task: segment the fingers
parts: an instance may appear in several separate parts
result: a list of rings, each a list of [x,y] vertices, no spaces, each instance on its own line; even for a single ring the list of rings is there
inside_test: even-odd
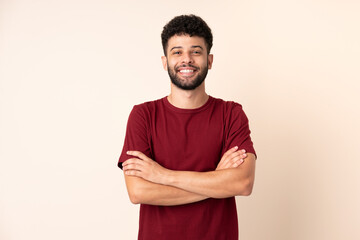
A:
[[[231,155],[228,155],[227,159],[228,161],[235,160],[239,160],[245,158],[246,158],[247,154],[246,156],[245,150],[241,150],[236,152],[229,154]]]
[[[132,158],[127,160],[122,164],[123,168],[123,170],[127,175],[129,171],[127,170],[141,171],[145,163],[143,162],[145,161],[136,158]]]
[[[124,174],[138,176],[139,172],[141,172],[145,166],[145,165],[150,163],[149,159],[146,155],[139,151],[127,151],[126,153],[131,156],[137,157],[135,158],[131,158],[122,163]],[[133,171],[128,171],[131,170]]]
[[[234,158],[233,163],[229,163],[232,164],[231,167],[237,167],[243,163],[244,161],[244,159],[239,157],[235,159]]]
[[[137,176],[141,176],[143,169],[143,161],[138,159],[128,159],[130,160],[126,160],[123,164],[123,170],[126,175]]]
[[[247,157],[246,152],[243,148],[242,150],[238,150],[237,151],[238,147],[234,147],[234,148],[229,149],[223,156],[217,167],[217,170],[222,169],[233,168],[238,166],[242,164],[245,158]]]
[[[237,151],[238,147],[236,146],[232,148],[225,152],[220,161],[218,165],[218,166],[221,165],[226,164],[226,162],[231,154]]]
[[[144,164],[144,161],[140,159],[135,158],[131,158],[129,159],[124,162],[123,163],[123,167],[131,164],[142,165]]]
[[[129,155],[137,157],[145,161],[149,159],[148,158],[146,155],[139,151],[127,151],[126,153]]]
[[[129,176],[134,176],[142,178],[151,182],[162,184],[163,184],[164,174],[166,172],[165,168],[164,168],[155,161],[148,157],[146,155],[139,151],[127,151],[126,153],[131,156],[133,157],[128,159],[122,164],[122,166],[125,174]]]
[[[123,172],[126,173],[124,174],[131,176],[133,176],[142,177],[141,172],[136,170],[128,170]]]
[[[230,149],[224,154],[222,158],[224,161],[228,161],[233,159],[239,156],[241,157],[239,158],[245,158],[246,156],[246,151],[244,149],[237,151],[238,147],[237,146],[235,147]]]
[[[244,160],[242,160],[246,157],[243,153],[242,155],[236,155],[234,156],[233,154],[232,158],[229,158],[224,165],[224,168],[227,168],[236,167],[243,163]]]
[[[230,149],[224,153],[223,157],[226,157],[231,154],[237,151],[238,150],[238,146],[236,146]]]

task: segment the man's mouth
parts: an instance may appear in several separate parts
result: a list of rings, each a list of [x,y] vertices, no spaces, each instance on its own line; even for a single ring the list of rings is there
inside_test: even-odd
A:
[[[177,72],[180,73],[181,76],[190,77],[194,75],[197,70],[197,68],[190,66],[192,67],[188,66],[184,66],[177,68]]]
[[[181,73],[191,73],[195,71],[191,69],[184,69],[179,71]]]

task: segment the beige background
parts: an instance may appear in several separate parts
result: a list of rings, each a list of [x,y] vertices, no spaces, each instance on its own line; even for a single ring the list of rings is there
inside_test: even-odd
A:
[[[185,13],[194,13],[203,17],[214,31],[214,65],[207,78],[207,90],[210,95],[241,103],[248,115],[258,156],[256,184],[252,197],[237,197],[241,239],[248,240],[327,240],[360,239],[360,176],[359,125],[360,119],[359,68],[360,64],[359,1],[335,0],[172,1],[67,0],[63,1],[33,0],[0,0],[0,7],[0,196],[0,240],[136,239],[138,224],[138,206],[131,204],[128,199],[121,170],[117,169],[116,163],[122,147],[128,114],[134,104],[162,97],[169,93],[169,80],[166,72],[162,70],[160,34],[164,24],[174,16]]]

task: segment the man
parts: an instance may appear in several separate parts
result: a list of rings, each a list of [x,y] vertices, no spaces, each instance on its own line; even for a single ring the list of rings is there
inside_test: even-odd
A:
[[[212,45],[212,33],[207,24],[199,17],[192,15],[182,15],[171,20],[164,28],[161,36],[165,56],[162,57],[163,68],[167,70],[171,80],[171,93],[168,97],[134,106],[129,116],[123,150],[117,165],[123,169],[128,193],[132,203],[141,204],[140,213],[139,239],[169,240],[200,239],[229,240],[238,239],[238,227],[236,205],[234,196],[249,195],[253,187],[255,167],[255,152],[250,136],[248,120],[240,105],[234,102],[227,102],[207,95],[205,91],[205,80],[208,70],[212,68],[213,56],[210,52]]]

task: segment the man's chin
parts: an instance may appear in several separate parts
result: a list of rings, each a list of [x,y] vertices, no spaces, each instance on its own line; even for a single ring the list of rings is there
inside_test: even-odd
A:
[[[177,87],[180,89],[185,90],[193,90],[197,88],[201,85],[203,81],[199,82],[180,82],[179,80],[175,80],[173,81],[172,79],[172,83]]]
[[[193,90],[197,88],[202,84],[205,79],[207,71],[205,74],[205,76],[200,76],[199,73],[201,72],[196,71],[195,73],[190,76],[184,76],[182,75],[178,72],[171,74],[171,72],[168,72],[172,83],[177,87],[180,89],[185,90]]]
[[[183,79],[187,79],[185,80],[190,79],[188,80],[192,79],[194,80],[197,76],[197,72],[194,72],[190,74],[183,74],[179,72],[177,72],[177,77]]]
[[[177,73],[176,75],[176,79],[179,81],[187,83],[190,82],[196,81],[197,75],[196,73],[190,74],[188,74],[184,75],[186,74]]]

